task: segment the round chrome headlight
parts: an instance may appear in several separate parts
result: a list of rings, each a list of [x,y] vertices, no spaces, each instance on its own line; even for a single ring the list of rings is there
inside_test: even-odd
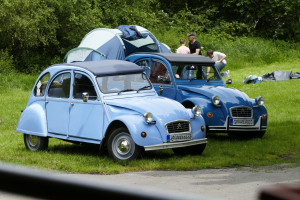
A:
[[[151,123],[153,120],[153,116],[151,112],[146,112],[143,116],[145,120],[147,123]]]
[[[213,105],[218,106],[219,106],[220,102],[220,97],[216,95],[217,96],[213,96],[212,101]]]
[[[260,106],[264,105],[264,101],[265,101],[263,97],[261,97],[261,96],[257,98],[257,104]]]
[[[195,106],[195,108],[194,106],[192,110],[195,117],[196,115],[197,117],[201,115],[202,114],[202,110],[199,106]]]

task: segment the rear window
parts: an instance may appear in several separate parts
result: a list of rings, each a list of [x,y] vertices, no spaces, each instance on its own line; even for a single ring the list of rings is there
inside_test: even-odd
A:
[[[34,91],[34,95],[37,97],[41,97],[45,95],[45,93],[46,87],[49,81],[50,77],[50,73],[47,73],[45,74],[40,78],[35,87]]]

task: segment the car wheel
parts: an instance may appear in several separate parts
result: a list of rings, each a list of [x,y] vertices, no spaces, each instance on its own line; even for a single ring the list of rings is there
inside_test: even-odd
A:
[[[132,138],[127,129],[122,127],[115,130],[112,133],[109,137],[107,145],[109,156],[115,161],[120,161],[118,160],[127,161],[136,159],[138,155],[139,155],[141,150],[139,146],[135,144],[134,140]]]
[[[47,150],[48,146],[48,138],[46,137],[41,137],[32,135],[24,134],[24,142],[27,149],[33,151],[38,151]]]
[[[262,138],[264,136],[265,132],[266,131],[262,131],[258,132],[255,132],[253,133],[253,137]]]
[[[203,144],[191,146],[179,148],[176,148],[172,149],[175,154],[178,155],[182,156],[187,155],[201,155],[203,152],[206,146],[206,142],[205,144]]]

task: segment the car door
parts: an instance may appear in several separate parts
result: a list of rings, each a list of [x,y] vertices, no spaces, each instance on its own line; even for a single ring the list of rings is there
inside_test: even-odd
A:
[[[152,59],[150,65],[150,69],[149,78],[153,85],[155,89],[159,96],[163,96],[168,98],[175,99],[176,95],[176,91],[173,84],[171,79],[171,75],[165,64],[161,61]]]
[[[103,137],[102,133],[103,125],[103,115],[104,115],[102,102],[98,96],[94,84],[87,74],[75,70],[74,75],[73,89],[71,101],[70,115],[69,132],[69,137],[88,142],[93,143],[99,143]],[[88,98],[86,102],[83,101],[82,93],[88,93]]]
[[[162,61],[154,59],[150,59],[146,58],[148,59],[140,59],[135,62],[137,65],[145,67],[145,71],[151,82],[158,95],[161,96],[167,97],[173,99],[175,99],[176,95],[176,91],[174,85],[173,86],[171,75],[165,64]]]
[[[63,72],[57,75],[52,81],[49,87],[48,92],[46,99],[46,109],[47,123],[48,133],[53,134],[58,136],[67,136],[68,134],[69,120],[70,98],[71,75],[70,71],[66,72]]]

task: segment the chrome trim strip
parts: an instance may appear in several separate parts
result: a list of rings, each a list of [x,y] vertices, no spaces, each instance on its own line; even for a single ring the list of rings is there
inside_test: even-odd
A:
[[[214,131],[225,130],[226,132],[227,128],[225,127],[208,127],[209,132],[210,131]]]
[[[237,129],[235,128],[244,129],[251,129],[255,128],[256,129],[260,129],[260,127],[258,126],[231,126],[230,125],[229,130],[232,129]]]
[[[263,131],[267,129],[268,128],[263,128],[259,129],[258,127],[246,127],[248,128],[242,127],[229,127],[229,129],[227,129],[224,127],[222,128],[218,128],[220,129],[214,128],[209,128],[209,131],[249,131],[253,130],[256,131],[261,131],[259,130]]]
[[[225,126],[208,126],[208,131],[248,131],[252,130],[257,131],[265,131],[267,128],[267,126],[261,126],[261,123],[262,117],[260,116],[257,122],[254,126],[228,126],[228,116],[224,125]]]
[[[202,144],[207,143],[207,138],[203,138],[205,139],[199,139],[187,141],[182,142],[170,143],[166,143],[155,145],[148,146],[144,146],[145,151],[158,150],[164,149],[177,148],[189,146]]]
[[[249,130],[241,129],[230,129],[230,131],[237,131],[241,132],[254,131],[258,131],[256,132],[262,131],[266,131],[266,129],[259,129],[261,130],[255,129],[247,129]]]
[[[253,109],[251,107],[245,106],[236,106],[229,108],[231,117],[234,118],[253,118]],[[247,108],[251,109],[251,117],[233,117],[232,113],[232,109],[234,109],[235,108]]]

